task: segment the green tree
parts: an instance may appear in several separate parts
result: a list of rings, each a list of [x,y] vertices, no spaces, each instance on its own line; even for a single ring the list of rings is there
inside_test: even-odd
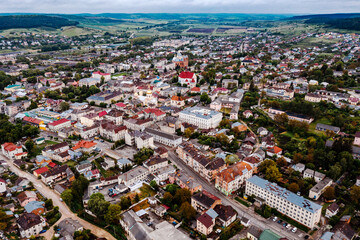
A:
[[[297,193],[299,190],[300,189],[298,184],[296,183],[291,183],[290,185],[289,183],[288,190],[292,192]]]
[[[173,200],[173,195],[169,192],[165,192],[163,196],[163,201],[165,204],[166,205],[170,206]]]
[[[10,217],[2,210],[0,210],[0,230],[5,230],[8,226],[8,224],[10,223],[9,219],[10,221]]]
[[[175,195],[174,198],[175,203],[176,203],[180,206],[182,203],[186,202],[190,202],[191,200],[191,193],[188,189],[182,188],[177,190]]]
[[[69,109],[70,107],[69,103],[65,102],[61,102],[60,105],[61,112],[62,111],[70,110]]]
[[[158,191],[159,189],[159,187],[155,180],[153,180],[150,182],[150,186],[155,190]]]
[[[326,188],[322,195],[323,195],[324,198],[328,200],[332,200],[336,198],[335,193],[335,188],[331,186],[330,186]]]
[[[61,193],[61,197],[64,202],[69,206],[70,206],[73,198],[73,195],[71,189],[66,189],[65,191]]]
[[[277,182],[282,176],[281,172],[280,174],[278,167],[277,169],[277,166],[272,165],[268,167],[265,172],[265,178],[270,181],[273,182]]]
[[[95,193],[91,195],[89,200],[88,203],[88,207],[91,212],[95,214],[98,218],[103,219],[108,210],[110,203],[105,200],[104,196],[100,193]]]
[[[187,202],[183,202],[180,207],[180,210],[182,218],[187,222],[188,222],[195,218],[196,214],[196,210],[191,206],[189,202],[185,201]]]
[[[122,197],[121,196],[120,203],[121,210],[127,210],[131,205],[131,199],[128,197]]]
[[[104,218],[108,225],[109,224],[118,224],[118,222],[120,217],[121,209],[120,205],[116,204],[111,204],[110,206],[109,204],[108,210],[104,217]]]
[[[358,204],[360,199],[360,187],[355,185],[351,187],[350,191],[350,195],[351,199],[354,203]]]

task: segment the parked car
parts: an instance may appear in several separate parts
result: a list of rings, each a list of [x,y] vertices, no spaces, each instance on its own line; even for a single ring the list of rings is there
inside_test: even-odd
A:
[[[292,226],[289,224],[287,224],[286,228],[289,229],[291,229]]]
[[[48,230],[43,229],[45,230],[40,231],[40,234],[44,233]]]
[[[282,220],[280,220],[276,223],[281,224],[282,222]]]
[[[292,230],[293,234],[294,233],[298,230],[297,229],[295,226]]]
[[[286,227],[287,225],[287,223],[285,223],[284,222],[283,227]]]
[[[275,216],[273,219],[274,222],[277,221],[277,217]]]

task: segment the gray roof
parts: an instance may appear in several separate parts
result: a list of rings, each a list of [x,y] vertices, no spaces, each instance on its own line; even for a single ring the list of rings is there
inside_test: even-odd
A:
[[[270,182],[257,176],[253,176],[247,180],[246,181],[256,185],[269,192],[300,207],[304,209],[309,212],[314,213],[321,209],[323,207],[322,206],[316,203],[306,199],[304,197],[300,196],[299,196],[286,189],[279,186],[275,183]]]

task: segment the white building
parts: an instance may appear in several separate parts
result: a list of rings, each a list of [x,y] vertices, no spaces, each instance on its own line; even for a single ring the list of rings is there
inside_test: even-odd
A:
[[[49,130],[53,131],[57,131],[64,128],[71,127],[71,121],[67,119],[62,119],[58,120],[48,124]]]
[[[0,194],[4,193],[5,191],[6,193],[6,181],[5,180],[0,178]]]
[[[129,187],[138,183],[145,180],[149,174],[150,173],[149,170],[144,167],[140,166],[139,166],[135,168],[134,168],[129,171],[124,173],[118,177],[118,184],[124,184]]]
[[[216,128],[219,124],[222,119],[222,113],[212,110],[204,108],[196,107],[191,107],[185,109],[179,113],[179,120],[182,122],[186,122],[194,125],[200,128],[201,129],[207,129]]]
[[[264,200],[266,204],[273,208],[277,209],[280,213],[284,214],[298,222],[310,228],[313,229],[320,220],[321,216],[321,212],[322,206],[295,194],[281,187],[274,183],[272,183],[257,176],[254,176],[247,180],[246,181],[246,186],[245,193],[249,196],[254,195]]]
[[[23,213],[17,220],[17,224],[19,228],[19,232],[21,237],[24,238],[30,238],[31,236],[35,236],[39,234],[43,229],[44,226],[46,226],[46,222],[44,218],[33,213]]]
[[[165,133],[161,131],[156,130],[149,128],[147,128],[143,131],[145,132],[154,138],[154,141],[171,147],[175,147],[181,144],[182,142],[182,137],[176,135]]]

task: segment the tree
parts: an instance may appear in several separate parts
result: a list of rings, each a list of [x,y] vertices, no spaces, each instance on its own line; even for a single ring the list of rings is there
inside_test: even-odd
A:
[[[357,204],[359,203],[360,195],[360,187],[355,185],[351,187],[350,192],[350,196],[352,201]]]
[[[5,230],[10,222],[10,220],[9,222],[10,218],[4,211],[0,210],[0,230]]]
[[[285,158],[283,157],[281,157],[276,160],[276,164],[281,167],[283,167],[287,165],[287,162]]]
[[[64,202],[65,202],[69,207],[73,198],[72,192],[71,189],[66,189],[62,194],[61,192],[61,197]]]
[[[226,163],[231,164],[235,163],[239,161],[239,157],[235,154],[231,154],[231,155],[226,156],[225,161]]]
[[[265,178],[268,180],[273,182],[277,182],[282,176],[282,175],[279,171],[279,170],[276,165],[272,165],[268,167],[265,172]]]
[[[184,136],[187,138],[191,138],[189,137],[194,133],[194,129],[191,127],[187,128],[186,128],[184,132]]]
[[[173,200],[173,195],[169,192],[165,192],[163,197],[163,201],[165,204],[166,205],[171,205],[171,204]]]
[[[324,198],[328,200],[332,200],[336,198],[335,193],[335,188],[331,186],[330,186],[326,188],[322,195],[323,195]]]
[[[88,203],[88,207],[91,212],[95,214],[98,218],[103,219],[108,210],[110,204],[109,202],[105,200],[104,196],[100,193],[95,193],[91,195],[89,200]]]
[[[191,206],[189,202],[183,202],[180,207],[180,210],[182,218],[187,222],[195,218],[196,214],[196,210]]]
[[[127,210],[131,205],[131,199],[128,197],[122,197],[120,200],[120,204],[121,210]]]
[[[104,217],[104,218],[108,225],[109,224],[118,224],[119,218],[120,218],[121,208],[118,204],[111,204],[110,206],[109,204],[108,210]]]
[[[298,184],[296,183],[291,183],[290,185],[289,183],[288,190],[292,192],[297,193],[299,190],[300,189]]]
[[[136,203],[140,201],[140,197],[139,196],[137,192],[134,198],[134,202]]]
[[[337,180],[340,176],[342,173],[342,168],[339,162],[336,163],[336,164],[330,167],[329,171],[329,175],[332,179]]]
[[[175,204],[176,202],[179,206],[183,203],[186,202],[190,202],[191,200],[191,193],[188,189],[182,188],[184,189],[179,189],[177,190],[175,195],[174,198]]]
[[[70,110],[69,109],[70,107],[69,103],[65,102],[61,102],[60,105],[61,112],[62,111]]]
[[[53,203],[52,199],[49,199],[45,200],[45,207],[47,210],[51,210],[53,207]]]
[[[285,113],[281,113],[283,114],[276,114],[274,118],[274,119],[277,123],[281,125],[285,125],[288,122],[289,118],[288,120],[288,115]]]
[[[153,180],[150,182],[150,186],[155,190],[158,191],[159,189],[159,187],[155,180]]]

